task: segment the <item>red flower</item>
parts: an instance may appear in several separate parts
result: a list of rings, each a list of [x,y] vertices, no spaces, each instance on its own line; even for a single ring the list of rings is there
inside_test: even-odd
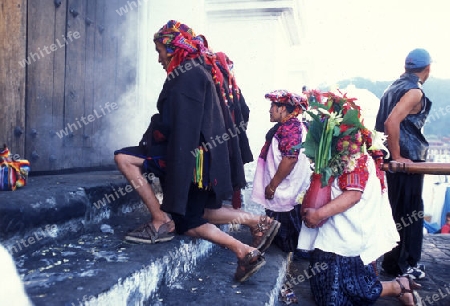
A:
[[[352,126],[345,124],[341,124],[340,127],[340,133],[344,133],[345,132],[350,128],[352,127]]]
[[[354,154],[358,153],[360,150],[360,145],[359,147],[356,143],[352,143],[349,147],[349,153],[353,155]]]
[[[317,90],[312,90],[312,93],[316,100],[316,101],[320,103],[322,101],[322,97],[323,97],[321,92]]]
[[[366,129],[361,129],[363,141],[364,142],[366,143],[368,148],[371,146],[372,146],[372,139],[370,130]]]

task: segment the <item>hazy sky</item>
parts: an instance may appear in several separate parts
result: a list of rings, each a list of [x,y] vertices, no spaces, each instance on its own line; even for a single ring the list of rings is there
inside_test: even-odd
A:
[[[429,51],[434,61],[432,68],[432,76],[443,78],[450,78],[450,19],[448,14],[450,10],[450,1],[446,0],[341,0],[301,0],[301,44],[302,54],[308,55],[310,66],[306,68],[312,76],[312,83],[333,82],[353,76],[360,76],[380,80],[393,80],[403,72],[404,59],[409,51],[417,47],[422,47]],[[169,19],[177,19],[189,25],[198,31],[208,33],[208,26],[202,16],[204,5],[195,0],[175,0],[162,5],[157,1],[145,2],[151,5],[152,18],[148,23],[153,32]],[[214,44],[219,45],[220,40]],[[230,51],[230,45],[226,51]]]
[[[417,47],[422,47],[429,51],[433,59],[432,76],[443,78],[450,78],[450,20],[449,16],[450,8],[450,1],[440,0],[419,1],[415,0],[379,0],[375,1],[361,0],[304,0],[304,9],[306,45],[314,64],[315,78],[318,82],[326,73],[329,80],[348,78],[350,76],[362,76],[378,80],[392,80],[399,76],[403,71],[404,60],[408,52]]]

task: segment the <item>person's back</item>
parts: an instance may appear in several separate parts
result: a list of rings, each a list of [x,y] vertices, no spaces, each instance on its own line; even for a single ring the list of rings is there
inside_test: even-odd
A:
[[[379,158],[382,158],[382,153],[376,145],[377,133],[368,130],[358,118],[360,110],[353,99],[328,93],[328,99],[320,106],[313,106],[317,115],[311,121],[304,145],[305,154],[315,162],[315,174],[310,185],[314,185],[314,178],[319,178],[318,187],[322,186],[320,175],[325,175],[317,168],[319,159],[324,159],[318,152],[323,138],[326,133],[333,130],[328,128],[332,116],[346,119],[334,121],[334,128],[339,133],[333,133],[329,142],[336,143],[336,151],[326,149],[325,165],[338,160],[340,168],[333,174],[334,180],[324,179],[329,185],[329,198],[324,205],[308,205],[308,193],[314,190],[313,197],[319,197],[317,189],[309,189],[303,201],[301,211],[303,223],[298,242],[298,248],[309,252],[310,266],[313,272],[309,279],[311,291],[317,305],[374,305],[380,297],[397,296],[404,305],[413,305],[413,290],[419,287],[406,277],[398,277],[390,281],[380,281],[375,264],[377,259],[385,252],[395,247],[399,238],[396,229],[396,224],[392,218],[389,203],[383,200],[384,176],[377,168]],[[317,100],[322,102],[320,94],[315,94]],[[353,115],[355,119],[348,120]]]
[[[173,213],[184,213],[184,208],[179,208],[177,203],[183,203],[188,195],[184,192],[189,186],[191,182],[185,178],[192,177],[192,171],[196,166],[195,156],[199,147],[203,147],[205,154],[209,152],[210,164],[209,174],[212,179],[217,179],[218,184],[213,187],[218,198],[226,199],[232,189],[230,168],[228,160],[228,145],[221,144],[216,140],[216,136],[226,133],[218,99],[212,79],[209,73],[203,66],[203,60],[199,58],[195,60],[187,60],[180,64],[183,69],[176,69],[169,74],[158,100],[157,105],[163,125],[167,127],[167,131],[169,135],[165,157],[166,161],[166,172],[165,181],[170,183],[166,184],[162,206],[163,210]]]
[[[426,152],[428,147],[428,143],[422,133],[422,128],[425,123],[428,114],[432,104],[427,97],[423,93],[421,104],[422,104],[422,108],[420,112],[416,114],[408,114],[400,124],[400,152],[401,156],[415,161],[425,161],[426,157]],[[380,132],[385,132],[385,128],[384,124],[387,119],[394,108],[403,96],[411,89],[422,89],[418,76],[412,73],[403,73],[402,76],[391,84],[384,93],[381,99],[378,113],[376,119],[376,124],[375,129]]]
[[[428,143],[422,133],[422,128],[430,111],[432,102],[425,96],[421,86],[429,78],[431,59],[426,49],[414,49],[407,56],[405,60],[405,72],[386,91],[381,99],[376,121],[376,130],[384,133],[387,137],[387,145],[390,155],[386,159],[402,163],[423,162],[426,158],[428,147]],[[423,174],[390,173],[386,172],[389,201],[396,224],[403,224],[402,221],[407,218],[413,218],[414,222],[406,226],[397,227],[400,237],[400,242],[398,246],[384,255],[382,265],[384,272],[393,275],[407,275],[414,279],[425,277],[425,272],[417,265],[421,258],[423,231],[423,202],[422,198],[423,180]]]

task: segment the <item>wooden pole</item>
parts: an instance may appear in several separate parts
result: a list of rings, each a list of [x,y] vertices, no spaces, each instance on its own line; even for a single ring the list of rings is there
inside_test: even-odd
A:
[[[438,163],[430,162],[408,163],[403,163],[392,161],[388,163],[382,164],[381,170],[394,173],[396,172],[405,173],[427,174],[438,175],[450,175],[450,163]]]

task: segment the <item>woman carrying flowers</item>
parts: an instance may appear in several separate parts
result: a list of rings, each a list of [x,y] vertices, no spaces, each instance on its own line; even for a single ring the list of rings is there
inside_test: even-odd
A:
[[[311,290],[317,305],[372,305],[381,296],[396,296],[406,305],[413,305],[413,289],[417,289],[419,285],[406,277],[400,277],[388,282],[382,282],[378,279],[374,262],[387,251],[395,247],[399,239],[387,199],[382,195],[385,190],[384,175],[376,164],[382,160],[381,147],[382,140],[379,135],[366,129],[360,120],[360,110],[353,100],[341,94],[309,92],[311,121],[306,139],[303,145],[306,154],[314,164],[314,174],[321,178],[321,186],[331,185],[331,200],[323,206],[314,208],[307,200],[308,191],[303,202],[301,213],[305,225],[299,235],[298,248],[312,251],[310,261],[312,267],[326,264],[326,268],[313,275],[310,279]]]

